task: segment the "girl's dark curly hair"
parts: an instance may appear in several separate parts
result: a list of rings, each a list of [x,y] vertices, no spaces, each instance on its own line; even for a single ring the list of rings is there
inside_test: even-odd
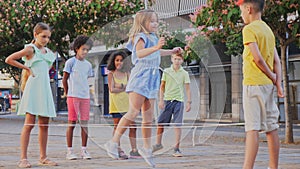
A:
[[[79,37],[78,35],[74,41],[73,46],[72,44],[72,49],[73,49],[76,54],[77,52],[77,50],[83,45],[88,45],[90,48],[90,50],[93,46],[93,42],[88,36],[84,35],[79,35]]]
[[[116,57],[119,55],[122,56],[123,62],[127,56],[128,55],[124,52],[120,50],[117,51],[113,52],[109,57],[107,64],[107,69],[111,71],[116,69],[114,62]]]

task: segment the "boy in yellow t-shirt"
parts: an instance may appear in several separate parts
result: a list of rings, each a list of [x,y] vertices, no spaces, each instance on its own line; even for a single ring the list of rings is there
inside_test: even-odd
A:
[[[162,111],[159,116],[157,121],[158,121],[157,135],[156,144],[152,146],[153,152],[157,151],[163,148],[162,143],[161,145],[162,140],[162,136],[164,131],[164,125],[170,123],[173,115],[173,123],[175,123],[175,143],[173,155],[175,157],[179,157],[183,156],[179,148],[180,141],[181,135],[181,130],[180,125],[181,127],[183,119],[184,97],[184,89],[185,87],[187,97],[186,112],[189,112],[191,108],[191,99],[190,84],[190,80],[188,72],[183,69],[181,65],[183,62],[183,57],[181,53],[178,53],[171,56],[172,65],[164,70],[162,77],[160,89],[160,94],[159,107]]]
[[[274,99],[273,92],[275,90],[274,83],[277,88],[277,93],[279,97],[283,97],[283,93],[281,85],[281,66],[275,45],[275,38],[273,33],[269,26],[261,19],[264,5],[264,0],[240,0],[236,3],[240,7],[242,19],[246,25],[243,29],[243,42],[244,46],[243,57],[243,73],[244,77],[243,82],[243,104],[245,120],[246,141],[245,156],[243,169],[253,169],[255,160],[258,151],[259,141],[259,132],[262,131],[266,132],[270,156],[269,167],[271,169],[278,169],[279,149],[279,142],[278,131],[279,125],[277,124],[279,115],[279,111]]]

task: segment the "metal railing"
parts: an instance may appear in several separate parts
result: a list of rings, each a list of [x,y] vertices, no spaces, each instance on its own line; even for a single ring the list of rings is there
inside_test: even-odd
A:
[[[163,19],[172,17],[184,15],[189,14],[195,12],[196,8],[202,5],[204,5],[206,4],[206,0],[156,0],[155,4],[149,8],[154,10],[155,11],[156,11],[159,16],[159,18]]]

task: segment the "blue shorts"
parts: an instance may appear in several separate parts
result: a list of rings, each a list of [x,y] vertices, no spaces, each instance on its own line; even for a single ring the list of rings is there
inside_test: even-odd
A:
[[[161,123],[170,123],[173,115],[173,124],[174,122],[176,126],[181,126],[183,121],[183,112],[184,106],[183,102],[175,100],[172,100],[168,101],[163,101],[165,102],[165,106],[164,110],[162,110],[158,118],[158,124]],[[161,124],[164,125],[168,125],[166,124]]]
[[[124,114],[125,115],[127,113],[111,113],[113,119],[114,118],[122,118]]]

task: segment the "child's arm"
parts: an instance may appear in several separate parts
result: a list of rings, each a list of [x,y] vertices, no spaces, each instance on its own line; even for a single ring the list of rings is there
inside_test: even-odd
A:
[[[267,65],[261,54],[257,45],[257,43],[253,42],[251,43],[249,43],[248,46],[254,58],[254,61],[260,70],[268,77],[272,80],[273,84],[275,84],[276,80],[276,74],[270,70],[270,69]]]
[[[157,45],[149,48],[145,48],[145,43],[143,39],[139,39],[136,45],[136,53],[138,58],[143,58],[161,49],[164,44],[165,44],[165,40],[164,38],[160,38]]]
[[[116,84],[114,81],[113,77],[113,73],[111,71],[108,75],[108,83],[109,91],[112,93],[119,93],[125,91],[126,87],[122,84]]]
[[[177,53],[181,53],[183,51],[180,47],[176,47],[171,50],[169,49],[160,49],[161,56],[167,56]]]
[[[275,84],[277,88],[277,93],[278,97],[284,97],[283,88],[282,90],[281,81],[281,76],[282,78],[281,69],[281,64],[276,48],[274,48],[274,72],[276,75],[276,80]]]
[[[69,73],[64,71],[63,74],[62,82],[64,90],[64,96],[67,96],[68,92],[68,85],[67,81],[69,78]]]
[[[185,85],[186,94],[187,98],[186,111],[187,112],[189,112],[191,109],[191,102],[192,104],[191,100],[191,96],[190,85],[191,84],[187,83]]]
[[[161,81],[160,89],[159,96],[159,107],[160,109],[164,109],[164,99],[165,85],[165,81]]]
[[[27,58],[27,60],[31,59],[34,53],[34,51],[33,47],[29,46],[27,46],[27,47],[19,51],[12,54],[6,58],[5,62],[10,65],[23,69],[24,69],[30,72],[30,73],[33,77],[34,75],[30,68],[19,62],[17,60],[21,59],[24,56],[28,57]]]

